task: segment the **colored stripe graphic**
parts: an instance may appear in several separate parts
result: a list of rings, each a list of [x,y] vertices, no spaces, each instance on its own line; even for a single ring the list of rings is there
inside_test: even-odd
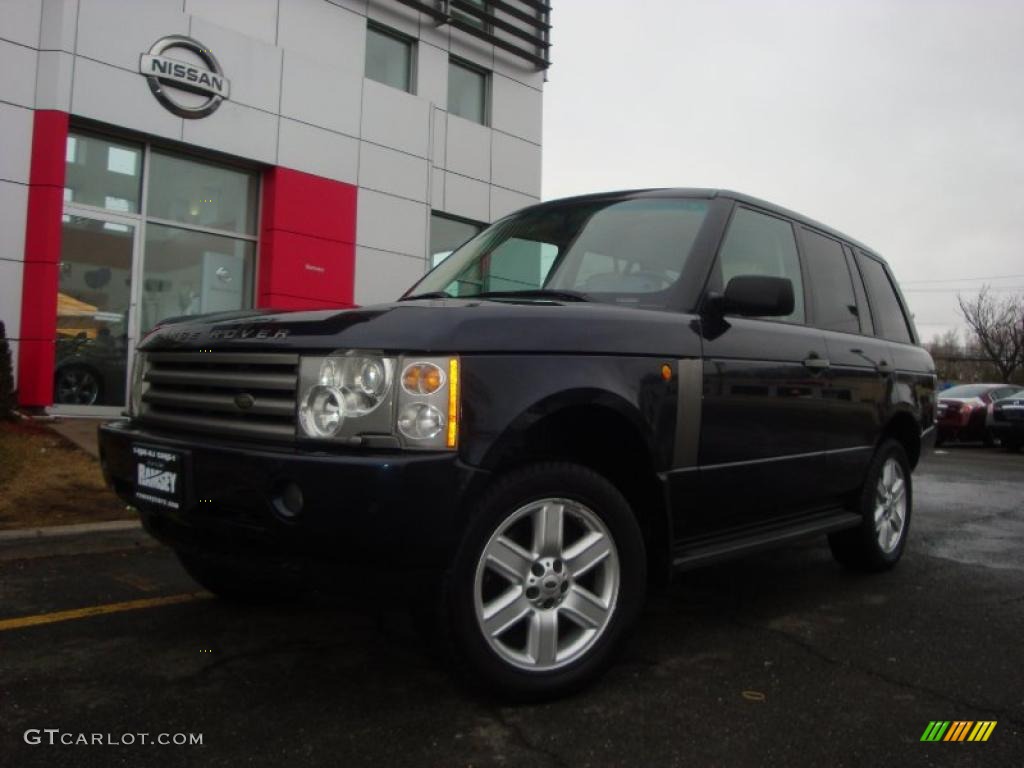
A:
[[[940,741],[953,742],[971,741],[976,742],[988,740],[998,721],[930,721],[920,739],[923,742],[936,742]]]
[[[922,736],[920,741],[940,741],[950,725],[949,721],[930,721],[928,726]]]
[[[949,731],[943,741],[961,741],[963,736],[972,723],[968,721],[954,721]]]

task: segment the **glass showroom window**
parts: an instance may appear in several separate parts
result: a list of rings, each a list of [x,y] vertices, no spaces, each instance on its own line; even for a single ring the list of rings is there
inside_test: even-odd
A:
[[[60,406],[123,406],[126,400],[128,367],[131,351],[142,335],[164,318],[246,308],[252,305],[256,247],[258,175],[118,139],[74,131],[68,137],[57,306],[54,402]]]
[[[112,211],[136,214],[140,211],[143,146],[94,136],[71,134],[68,139],[66,149],[66,176],[63,202],[97,207]]]
[[[412,41],[399,34],[381,27],[370,25],[367,30],[365,73],[367,78],[412,93]]]
[[[483,125],[487,125],[487,72],[453,59],[449,60],[448,95],[448,108],[450,113]]]
[[[153,150],[148,178],[148,192],[142,282],[140,330],[144,333],[166,317],[235,310],[251,306],[255,265],[258,178],[252,173]]]
[[[430,246],[431,260],[430,266],[433,267],[442,262],[458,247],[481,231],[484,225],[478,223],[446,216],[435,213],[431,217]]]

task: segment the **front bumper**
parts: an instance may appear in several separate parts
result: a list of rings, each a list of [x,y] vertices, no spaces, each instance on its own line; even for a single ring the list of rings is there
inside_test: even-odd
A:
[[[392,570],[432,570],[445,567],[461,537],[468,499],[485,483],[487,473],[465,465],[453,454],[371,453],[341,453],[286,446],[272,447],[158,432],[122,421],[99,427],[100,456],[106,480],[125,502],[138,509],[145,527],[155,538],[177,549],[249,560],[288,561],[293,565],[322,564]],[[136,497],[136,465],[131,446],[138,444],[177,451],[183,456],[182,501],[178,510],[168,510]],[[291,520],[282,515],[275,501],[289,482],[302,489],[302,511]]]

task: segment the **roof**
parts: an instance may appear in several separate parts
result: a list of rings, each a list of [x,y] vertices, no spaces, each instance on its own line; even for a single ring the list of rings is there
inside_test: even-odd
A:
[[[858,240],[806,216],[765,200],[739,192],[723,189],[699,188],[649,188],[595,193],[542,202],[528,207],[531,209],[564,204],[571,204],[614,199],[632,199],[654,197],[681,197],[715,199],[720,197],[757,207],[786,217],[856,246],[875,257],[881,259],[878,253]]]

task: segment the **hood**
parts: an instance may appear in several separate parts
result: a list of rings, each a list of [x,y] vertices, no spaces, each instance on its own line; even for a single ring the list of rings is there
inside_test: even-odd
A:
[[[519,300],[440,299],[407,301],[341,310],[293,311],[255,310],[178,319],[151,332],[139,347],[148,350],[182,350],[212,348],[227,350],[310,350],[361,349],[388,352],[453,353],[511,353],[642,354],[672,357],[698,356],[700,350],[699,325],[691,315],[597,303]]]

